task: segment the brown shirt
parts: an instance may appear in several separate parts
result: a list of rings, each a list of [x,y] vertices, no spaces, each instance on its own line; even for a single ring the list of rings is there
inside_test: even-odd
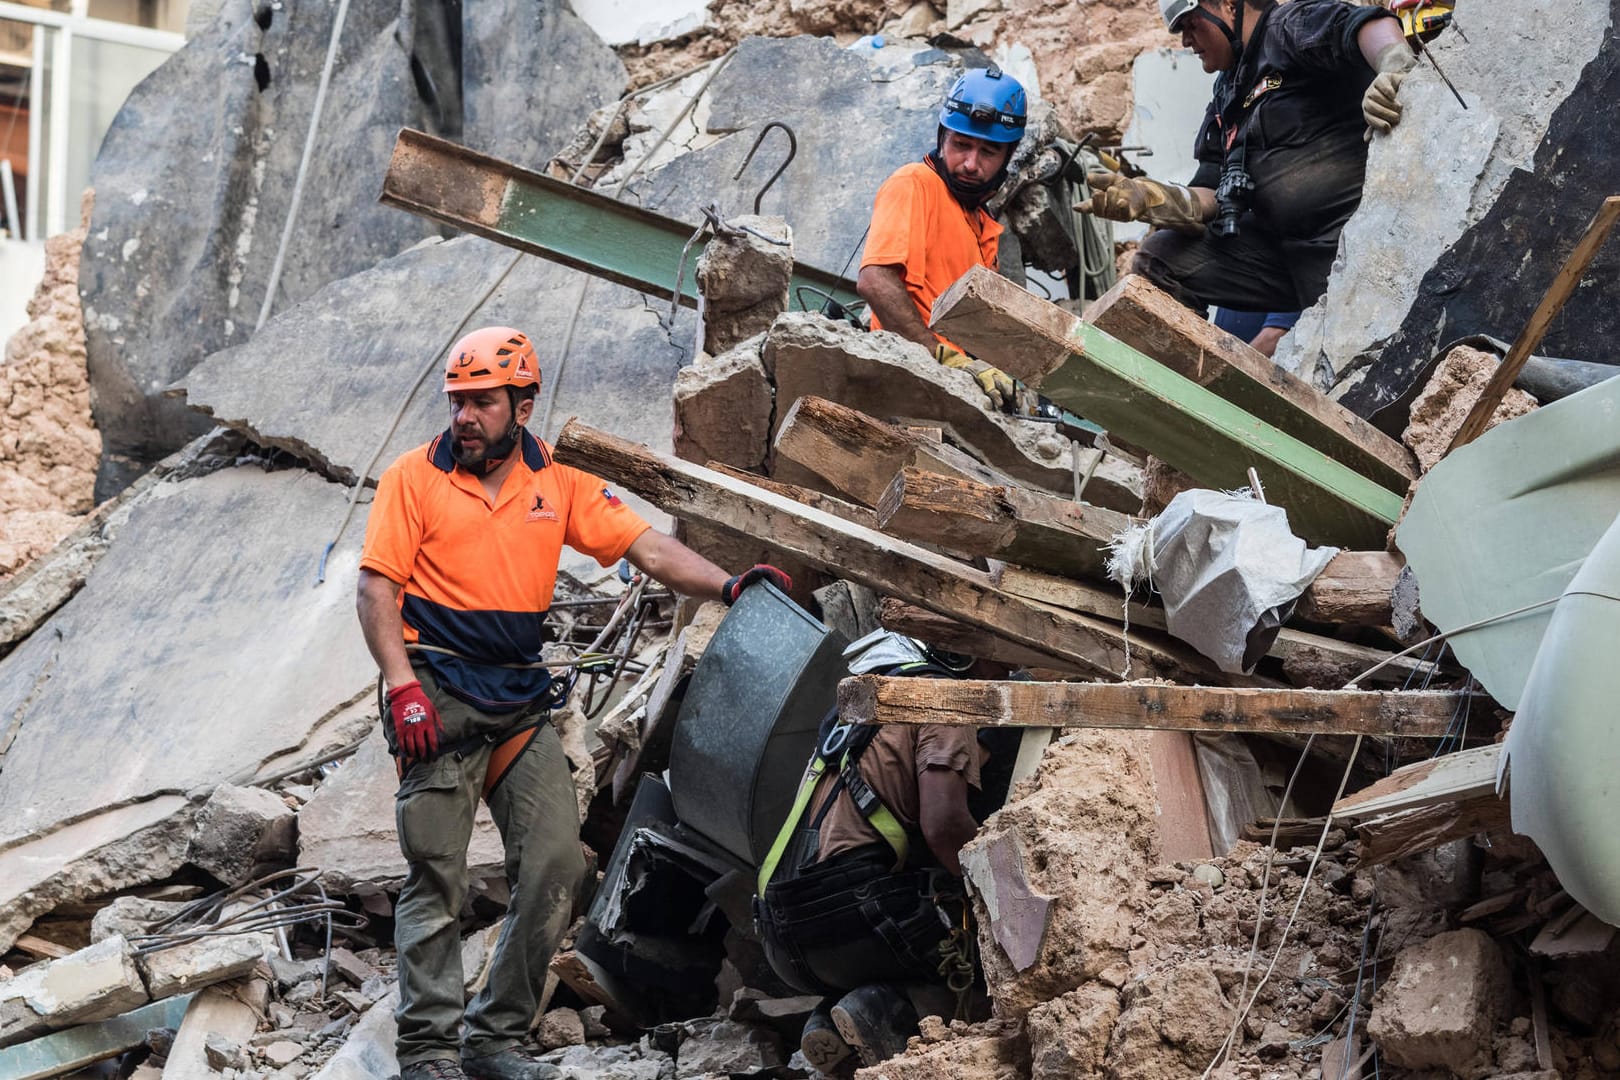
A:
[[[980,786],[980,759],[975,728],[955,725],[895,725],[882,725],[858,761],[860,775],[908,831],[913,833],[919,828],[919,778],[929,766],[946,768],[961,773],[972,788]],[[818,862],[846,851],[884,841],[855,806],[848,793],[842,790],[821,824]],[[814,821],[837,774],[831,770],[820,779],[806,821]]]

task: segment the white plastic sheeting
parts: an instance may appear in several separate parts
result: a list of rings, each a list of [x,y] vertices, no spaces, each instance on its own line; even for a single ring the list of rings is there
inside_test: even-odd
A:
[[[1331,547],[1311,549],[1289,530],[1285,508],[1259,502],[1246,491],[1231,493],[1196,488],[1176,495],[1161,514],[1145,525],[1128,531],[1114,543],[1109,565],[1110,575],[1128,587],[1146,582],[1164,598],[1168,631],[1195,648],[1225,672],[1248,673],[1265,656],[1298,598],[1339,549]]]
[[[1567,892],[1590,912],[1611,925],[1620,925],[1620,794],[1620,740],[1615,737],[1615,702],[1620,699],[1620,664],[1615,663],[1615,647],[1620,638],[1620,519],[1616,519],[1587,557],[1555,607],[1524,685],[1520,706],[1506,738],[1497,783],[1510,789],[1513,831],[1535,839]]]

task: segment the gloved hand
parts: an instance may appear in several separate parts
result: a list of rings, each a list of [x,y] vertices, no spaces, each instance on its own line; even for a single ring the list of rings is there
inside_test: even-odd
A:
[[[1127,178],[1116,172],[1093,172],[1087,174],[1087,182],[1092,190],[1092,197],[1074,206],[1077,211],[1116,221],[1144,221],[1151,225],[1197,234],[1203,232],[1203,209],[1191,189],[1184,185],[1166,184],[1146,178]]]
[[[1402,108],[1397,97],[1399,88],[1407,74],[1416,64],[1416,57],[1405,41],[1388,43],[1378,54],[1373,66],[1378,73],[1364,94],[1362,105],[1363,116],[1369,126],[1364,136],[1369,142],[1374,132],[1387,134],[1401,120]]]
[[[935,348],[935,359],[944,366],[964,370],[973,376],[989,399],[992,408],[1005,411],[1012,407],[1016,399],[1016,387],[1014,381],[1006,373],[984,361],[972,358],[950,346],[942,343]]]
[[[792,587],[791,577],[777,568],[767,564],[757,564],[743,573],[728,578],[722,587],[723,599],[728,606],[735,603],[745,588],[757,582],[767,581],[785,593],[790,591]]]
[[[414,680],[389,690],[386,696],[389,712],[388,722],[391,726],[400,757],[406,762],[427,761],[437,756],[444,729],[435,707],[423,690],[419,681]]]

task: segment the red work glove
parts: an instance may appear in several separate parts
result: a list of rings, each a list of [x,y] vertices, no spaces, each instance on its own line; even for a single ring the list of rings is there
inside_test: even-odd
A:
[[[757,582],[767,581],[785,593],[790,591],[792,587],[791,578],[781,570],[767,564],[757,564],[742,574],[729,577],[723,587],[723,599],[728,606],[735,603],[745,588]]]
[[[402,759],[408,762],[431,760],[438,755],[440,739],[444,730],[435,706],[422,689],[420,682],[414,680],[387,691],[386,695],[395,744]]]

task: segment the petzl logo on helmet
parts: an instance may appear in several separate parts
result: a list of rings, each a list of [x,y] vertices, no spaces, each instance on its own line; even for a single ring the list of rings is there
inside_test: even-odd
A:
[[[516,377],[520,379],[535,378],[535,372],[530,369],[525,358],[520,355],[516,373]]]
[[[602,494],[609,504],[616,507],[623,505],[621,500],[608,488],[604,487],[602,490]]]

